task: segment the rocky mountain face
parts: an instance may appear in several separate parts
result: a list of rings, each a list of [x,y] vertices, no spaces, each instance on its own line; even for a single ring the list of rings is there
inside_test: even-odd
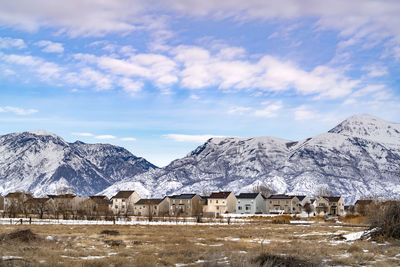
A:
[[[218,190],[230,190],[236,193],[250,191],[254,185],[262,183],[268,184],[278,193],[303,194],[313,196],[318,188],[327,187],[335,195],[342,195],[347,203],[352,203],[361,196],[373,196],[391,197],[400,196],[400,124],[390,123],[369,115],[357,115],[349,118],[328,132],[300,141],[292,141],[271,137],[239,138],[212,138],[183,158],[174,161],[166,167],[149,171],[120,181],[106,189],[102,193],[112,195],[121,189],[135,189],[143,196],[162,196],[168,194],[190,192],[200,193]]]
[[[124,148],[105,144],[86,144],[82,142],[68,143],[61,138],[53,134],[42,131],[34,132],[14,133],[0,136],[0,194],[21,190],[29,191],[38,196],[67,190],[84,196],[96,193],[125,178],[158,168],[142,158],[134,156]]]

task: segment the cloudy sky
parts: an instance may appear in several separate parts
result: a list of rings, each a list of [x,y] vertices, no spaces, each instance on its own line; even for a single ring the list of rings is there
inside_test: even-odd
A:
[[[43,129],[59,135],[68,141],[80,140],[90,143],[110,143],[122,146],[160,166],[186,154],[212,136],[273,136],[295,140],[325,132],[347,117],[355,114],[368,113],[390,121],[400,122],[400,1],[344,0],[328,1],[312,0],[294,1],[235,0],[227,1],[199,0],[74,0],[64,1],[42,0],[2,1],[0,9],[0,134]]]

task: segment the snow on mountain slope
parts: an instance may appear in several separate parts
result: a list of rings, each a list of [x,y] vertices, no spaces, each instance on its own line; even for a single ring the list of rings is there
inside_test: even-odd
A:
[[[61,138],[53,134],[43,131],[16,133],[0,136],[0,193],[4,194],[19,190],[31,191],[36,196],[54,193],[67,187],[75,193],[85,195],[96,193],[124,178],[147,171],[156,167],[142,158],[136,157],[126,150],[116,146],[97,144],[93,145],[76,142],[72,144],[66,142]]]
[[[399,124],[391,123],[369,115],[358,115],[349,118],[328,132],[299,142],[288,141],[272,137],[240,138],[212,138],[185,157],[174,161],[166,167],[150,171],[121,181],[101,192],[108,195],[112,195],[119,190],[140,188],[142,192],[148,191],[153,196],[161,196],[174,193],[194,192],[199,193],[217,190],[231,190],[236,193],[248,191],[255,185],[259,183],[267,183],[279,193],[305,194],[312,196],[319,186],[328,186],[332,193],[344,196],[346,203],[351,203],[360,196],[368,196],[373,195],[391,197],[400,195],[400,129]],[[139,186],[138,181],[146,181]]]

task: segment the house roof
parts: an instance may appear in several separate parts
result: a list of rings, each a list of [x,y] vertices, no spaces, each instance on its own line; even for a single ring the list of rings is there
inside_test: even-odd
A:
[[[296,196],[299,200],[300,201],[301,201],[305,198],[307,197],[304,195],[296,195]]]
[[[239,199],[254,199],[261,193],[242,193],[237,196],[235,196]]]
[[[214,192],[207,198],[212,199],[225,199],[233,192]]]
[[[107,205],[111,204],[111,201],[107,198],[89,198],[91,197],[87,198],[91,201],[92,201],[98,205]]]
[[[139,201],[134,204],[136,205],[157,205],[161,203],[164,199],[140,199]]]
[[[29,198],[32,198],[32,195],[30,193],[18,192],[11,192],[13,193],[9,193],[4,197],[9,198],[17,198],[22,196],[25,195]]]
[[[96,195],[94,196],[89,196],[89,198],[93,200],[96,199],[107,199],[108,201],[108,197],[103,195]]]
[[[128,198],[136,191],[120,191],[112,198]]]
[[[174,199],[191,199],[195,197],[197,195],[195,194],[181,194],[179,195],[175,195],[169,196],[169,198]]]
[[[339,201],[341,197],[339,196],[323,196],[323,198],[327,200],[329,202],[337,202]]]
[[[357,200],[354,205],[368,205],[372,203],[374,201],[372,200]]]
[[[292,196],[283,194],[278,194],[276,195],[272,195],[269,197],[267,198],[270,199],[292,199],[296,196]]]
[[[69,199],[77,197],[73,194],[59,194],[61,195],[56,195],[55,198],[68,198]]]

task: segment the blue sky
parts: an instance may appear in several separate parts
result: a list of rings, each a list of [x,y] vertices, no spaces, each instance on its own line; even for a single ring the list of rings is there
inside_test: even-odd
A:
[[[172,160],[183,156],[212,136],[275,136],[291,140],[297,140],[327,131],[352,114],[368,113],[390,121],[399,122],[400,108],[400,67],[400,1],[355,1],[278,1],[216,1],[206,0],[124,1],[71,0],[62,2],[47,0],[17,0],[1,4],[0,13],[0,134],[43,129],[59,135],[69,142],[80,140],[90,143],[109,143],[123,146],[136,155],[144,157],[158,166],[164,166]]]

